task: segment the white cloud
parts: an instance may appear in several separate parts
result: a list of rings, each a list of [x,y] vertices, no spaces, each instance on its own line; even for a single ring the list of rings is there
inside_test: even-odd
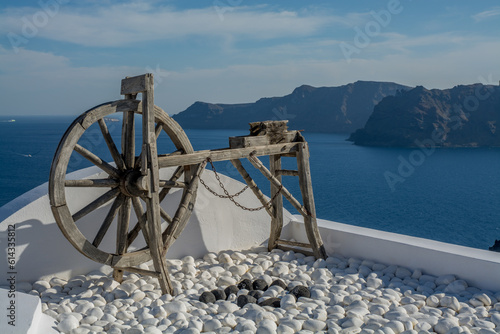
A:
[[[232,7],[221,16],[216,6],[200,9],[177,10],[173,8],[158,6],[154,8],[145,2],[120,4],[104,7],[94,7],[87,9],[61,6],[58,11],[44,22],[40,21],[37,35],[45,38],[87,46],[126,46],[139,42],[181,38],[188,36],[222,37],[229,36],[238,36],[261,40],[283,37],[304,36],[312,34],[325,25],[338,24],[347,24],[348,20],[344,17],[328,15],[316,12],[301,13],[290,11],[271,11],[256,7]],[[11,32],[22,35],[25,26],[36,21],[35,16],[41,17],[42,8],[25,8],[21,9],[8,9],[0,13],[0,33],[7,33]]]
[[[155,103],[171,114],[181,111],[196,101],[231,103],[252,102],[262,97],[280,96],[288,94],[296,87],[302,84],[317,86],[333,86],[346,84],[358,80],[391,81],[412,86],[423,85],[428,88],[448,88],[460,84],[479,82],[479,77],[492,75],[494,83],[500,79],[497,64],[500,57],[500,43],[482,41],[461,49],[415,57],[405,52],[384,56],[379,59],[355,59],[349,64],[343,59],[316,61],[299,60],[265,65],[236,65],[210,69],[170,70],[167,63],[151,64],[150,69],[162,71],[161,81],[155,88]],[[119,94],[120,80],[126,76],[132,76],[147,72],[147,68],[110,66],[102,67],[73,67],[67,58],[46,53],[23,50],[16,56],[0,48],[0,69],[3,73],[0,82],[0,89],[7,98],[3,100],[0,112],[5,115],[16,113],[23,114],[61,114],[76,115],[102,102],[121,98]],[[23,64],[30,64],[26,69]]]
[[[481,21],[492,18],[492,17],[499,16],[500,14],[500,7],[496,6],[498,7],[493,7],[492,9],[481,12],[474,15],[471,17],[476,21]]]

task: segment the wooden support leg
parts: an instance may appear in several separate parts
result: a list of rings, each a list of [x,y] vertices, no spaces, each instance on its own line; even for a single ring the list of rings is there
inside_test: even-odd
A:
[[[269,240],[268,245],[268,252],[277,247],[277,243],[276,242],[280,237],[283,226],[283,199],[281,194],[278,194],[275,198],[274,196],[280,191],[280,187],[277,186],[271,182],[271,198],[274,198],[272,205],[273,211],[271,222],[271,228]],[[281,184],[282,180],[281,174],[278,174],[277,171],[281,169],[281,155],[270,155],[270,172]]]
[[[233,165],[238,171],[245,181],[246,183],[253,192],[264,207],[264,208],[271,217],[275,216],[274,215],[273,211],[274,212],[273,208],[269,206],[266,199],[261,191],[258,187],[254,180],[251,177],[243,166],[240,160],[238,159],[234,159],[230,161]]]
[[[159,170],[154,119],[154,84],[152,75],[147,75],[145,79],[147,89],[143,93],[142,105],[143,109],[143,154],[147,155],[147,160],[142,162],[142,171],[143,175],[148,177],[149,184],[148,195],[146,198],[147,217],[149,241],[148,244],[150,248],[152,258],[155,270],[159,275],[159,283],[163,294],[172,294],[173,291],[166,263],[166,260],[162,253],[163,244],[162,242],[161,219],[160,207]]]
[[[306,233],[313,250],[315,257],[326,259],[327,255],[320,235],[318,230],[316,218],[315,206],[312,187],[311,174],[309,162],[309,152],[308,145],[305,141],[299,147],[297,155],[297,161],[299,177],[299,182],[303,200],[303,204],[307,214],[304,218]]]

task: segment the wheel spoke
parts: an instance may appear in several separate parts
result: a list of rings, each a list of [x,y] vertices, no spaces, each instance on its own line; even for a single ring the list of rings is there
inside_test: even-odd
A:
[[[131,210],[131,197],[126,197],[119,211],[118,224],[117,230],[116,249],[117,254],[123,254],[126,252],[128,245],[128,232]]]
[[[156,125],[155,130],[155,135],[157,140],[159,136],[161,133],[162,128],[163,130],[163,124],[160,122],[159,121]]]
[[[124,156],[124,161],[127,168],[133,168],[135,161],[135,125],[134,127],[135,119],[135,115],[133,111],[129,111],[124,113],[122,131],[122,152]]]
[[[111,176],[115,178],[119,178],[119,174],[120,174],[119,170],[112,166],[108,163],[104,161],[96,155],[90,151],[78,144],[76,144],[74,150],[98,167],[100,168]]]
[[[137,217],[138,221],[132,230],[128,234],[128,243],[129,245],[134,241],[138,234],[139,230],[142,230],[146,242],[149,247],[149,238],[148,231],[146,226],[147,222],[146,219],[146,215],[143,209],[143,207],[138,197],[133,197],[132,200],[133,207]]]
[[[125,165],[122,157],[118,151],[118,150],[110,134],[104,119],[100,118],[98,121],[100,128],[107,145],[113,159],[120,170],[124,170],[125,169]]]
[[[187,184],[184,182],[175,181],[165,180],[160,180],[159,182],[159,186],[165,188],[187,188],[188,184]]]
[[[83,208],[72,216],[72,217],[75,222],[82,218],[86,215],[95,210],[101,206],[105,204],[115,197],[120,193],[120,189],[118,188],[113,188],[107,192],[102,195],[98,198]]]
[[[164,245],[163,252],[164,254],[168,249],[178,237],[183,230],[187,222],[187,218],[189,217],[189,213],[193,210],[190,204],[194,202],[193,196],[195,196],[197,189],[199,179],[201,174],[205,170],[206,160],[196,166],[194,171],[194,175],[190,182],[188,189],[185,190],[182,198],[178,208],[174,216],[171,224],[170,224],[162,235],[162,240]]]
[[[65,186],[68,187],[114,187],[112,188],[119,186],[119,181],[114,179],[82,179],[80,180],[65,180]]]
[[[172,222],[172,218],[164,209],[160,207],[160,214],[163,219],[169,224],[173,223]]]
[[[125,198],[123,195],[119,195],[115,200],[112,205],[110,210],[109,211],[92,243],[95,247],[99,247],[100,244],[103,238],[107,232],[109,228],[119,209],[123,203]]]
[[[184,172],[184,166],[179,166],[174,172],[169,180],[169,181],[174,182],[178,180],[182,175]],[[170,192],[171,188],[164,188],[160,191],[159,198],[160,204],[168,194]]]

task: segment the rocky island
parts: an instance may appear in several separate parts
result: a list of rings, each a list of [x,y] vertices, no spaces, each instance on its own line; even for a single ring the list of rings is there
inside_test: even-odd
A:
[[[358,81],[346,85],[335,87],[315,87],[303,85],[295,89],[291,94],[281,97],[262,98],[254,103],[234,104],[214,104],[202,102],[197,102],[173,117],[183,128],[214,129],[247,129],[248,123],[260,120],[289,120],[289,127],[313,132],[350,133],[364,126],[373,110],[374,106],[385,97],[396,94],[398,91],[410,89],[410,87],[394,83],[386,82]]]
[[[500,86],[475,84],[456,86],[450,89],[441,90],[437,89],[428,90],[421,86],[407,91],[402,91],[395,95],[386,97],[375,106],[373,112],[364,127],[351,134],[349,140],[358,145],[372,146],[427,147],[500,147],[500,129],[496,129],[500,122]]]

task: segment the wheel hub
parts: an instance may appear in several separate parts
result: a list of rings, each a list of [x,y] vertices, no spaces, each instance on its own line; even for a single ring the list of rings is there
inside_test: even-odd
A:
[[[125,172],[123,177],[121,178],[120,187],[123,194],[130,197],[139,197],[145,195],[148,189],[147,184],[147,178],[143,176],[139,170],[133,169],[134,170],[129,170]]]

